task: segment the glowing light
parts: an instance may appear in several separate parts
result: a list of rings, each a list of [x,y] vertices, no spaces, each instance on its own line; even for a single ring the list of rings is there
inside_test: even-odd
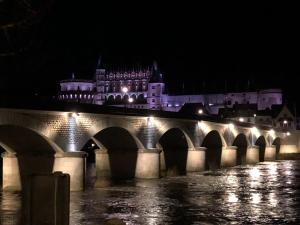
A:
[[[76,151],[76,140],[75,142],[76,138],[77,130],[77,125],[76,121],[77,113],[72,113],[72,115],[69,120],[68,123],[69,121],[69,127],[70,131],[69,132],[68,143],[68,147],[69,151]]]
[[[211,103],[209,103],[209,106],[213,106],[213,104]]]
[[[234,203],[238,202],[238,199],[235,193],[229,193],[227,201],[231,203]]]
[[[128,100],[129,103],[131,103],[135,100],[134,99],[130,97]]]
[[[251,130],[251,132],[255,133],[256,131],[257,133],[257,128],[256,127],[252,127]]]
[[[252,201],[250,201],[254,204],[256,204],[260,203],[261,199],[260,193],[252,193],[251,196]]]
[[[233,128],[234,130],[234,125],[235,124],[232,123],[228,124],[228,128],[232,130]]]
[[[269,198],[269,203],[274,207],[276,207],[278,203],[278,199],[276,194],[274,193],[269,193],[268,200]]]
[[[149,125],[153,125],[154,123],[154,118],[155,117],[151,116],[147,118],[147,124]]]
[[[210,128],[208,124],[203,121],[199,121],[198,123],[198,127],[206,134],[210,132]]]
[[[254,114],[252,115],[255,117],[258,115]]]
[[[259,130],[255,127],[253,127],[251,128],[251,132],[254,136],[255,134],[255,137],[258,137],[260,134]]]
[[[260,169],[253,167],[255,168],[253,168],[249,170],[249,174],[252,180],[253,179],[258,179],[259,178],[261,174],[259,170]]]
[[[286,135],[289,136],[292,134],[289,132],[287,132]]]
[[[269,164],[267,165],[268,171],[268,173],[271,175],[277,175],[277,164],[275,164],[271,163],[273,164]]]
[[[74,118],[75,118],[79,116],[79,113],[74,112],[70,115]]]
[[[287,120],[284,120],[283,123],[286,124],[288,123]]]
[[[273,139],[275,135],[275,132],[272,128],[269,132],[269,134]]]
[[[239,122],[244,122],[244,118],[240,117],[239,120]]]
[[[92,142],[91,147],[94,147],[96,145],[93,143]]]
[[[201,109],[199,109],[198,112],[198,114],[203,114],[203,110]]]
[[[122,91],[123,93],[127,93],[128,92],[128,88],[126,87],[122,87]]]

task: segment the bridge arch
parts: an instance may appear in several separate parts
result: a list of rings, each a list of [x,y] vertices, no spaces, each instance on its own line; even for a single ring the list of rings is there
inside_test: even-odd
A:
[[[57,145],[48,138],[31,129],[13,125],[0,125],[0,145],[7,153],[3,155],[4,159],[10,161],[10,163],[5,164],[5,168],[3,168],[3,174],[7,174],[12,173],[20,178],[12,177],[5,177],[5,179],[20,179],[14,183],[6,180],[3,184],[3,189],[19,189],[23,187],[28,181],[28,175],[36,173],[52,173],[53,170],[55,154],[57,153],[61,153],[62,151]],[[3,165],[0,166],[4,166],[2,159],[1,162]],[[15,185],[13,187],[10,185]]]
[[[262,135],[258,137],[255,143],[255,145],[259,147],[259,161],[262,162],[264,161],[265,154],[265,150],[267,143],[265,136]]]
[[[135,173],[138,153],[139,149],[143,149],[143,146],[136,136],[126,129],[121,127],[117,127],[107,127],[96,133],[91,139],[99,148],[103,153],[107,153],[108,157],[109,171],[111,179],[129,179],[135,177]],[[96,163],[105,163],[101,160],[97,160]]]
[[[236,164],[238,165],[242,165],[246,164],[246,157],[247,149],[249,145],[246,135],[242,133],[239,133],[235,138],[232,145],[237,147],[237,157]]]
[[[193,144],[186,132],[179,128],[170,128],[161,135],[158,140],[157,146],[161,147],[163,152],[162,151],[161,157],[162,157],[161,161],[163,174],[170,176],[178,175],[182,175],[186,174],[187,156],[189,148],[194,148]]]
[[[120,95],[116,95],[115,100],[116,103],[120,104],[122,101],[122,96]]]
[[[206,153],[206,158],[205,167],[210,170],[219,169],[221,166],[221,162],[222,148],[226,146],[225,143],[220,134],[217,130],[213,130],[206,134],[202,143],[202,147],[206,147],[207,148]]]

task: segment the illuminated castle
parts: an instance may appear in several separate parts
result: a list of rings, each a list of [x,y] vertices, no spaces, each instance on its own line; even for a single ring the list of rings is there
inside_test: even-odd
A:
[[[98,104],[99,105],[112,105],[116,106],[143,109],[151,109],[169,111],[179,111],[183,105],[190,103],[201,104],[206,112],[210,114],[218,114],[220,108],[231,108],[237,104],[255,104],[258,110],[263,110],[270,108],[274,105],[282,105],[282,91],[279,89],[270,89],[253,92],[227,93],[194,95],[168,95],[165,91],[165,84],[163,81],[163,77],[156,62],[150,67],[141,69],[121,70],[107,70],[102,67],[99,61],[95,74],[95,80],[87,80],[75,79],[74,74],[72,79],[64,80],[60,82],[61,90],[58,96],[60,100],[66,101]]]

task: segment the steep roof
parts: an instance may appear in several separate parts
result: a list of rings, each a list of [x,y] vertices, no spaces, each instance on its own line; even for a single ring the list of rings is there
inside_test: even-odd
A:
[[[149,83],[163,83],[162,74],[161,74],[156,61],[153,62],[152,72],[152,76],[150,78]]]

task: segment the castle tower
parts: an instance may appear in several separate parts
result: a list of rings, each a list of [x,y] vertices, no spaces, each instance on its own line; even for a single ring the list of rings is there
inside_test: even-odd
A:
[[[105,69],[102,69],[101,66],[101,55],[98,60],[98,61],[95,74],[96,86],[97,91],[97,95],[95,97],[95,104],[102,105],[104,104],[105,100]]]
[[[148,103],[149,109],[161,109],[162,105],[162,94],[164,93],[165,85],[162,78],[162,74],[160,72],[156,61],[153,62],[152,75],[148,84],[147,103]]]

